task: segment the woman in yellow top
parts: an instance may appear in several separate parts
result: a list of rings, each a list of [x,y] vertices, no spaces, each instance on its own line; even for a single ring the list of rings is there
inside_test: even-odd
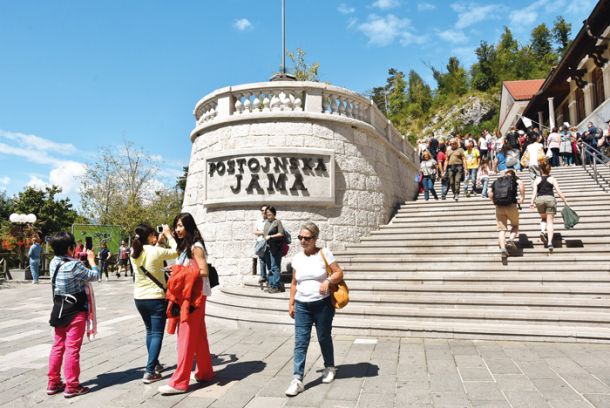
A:
[[[146,342],[148,357],[145,374],[142,381],[147,384],[160,380],[163,367],[158,360],[162,344],[166,321],[166,310],[167,304],[165,298],[166,281],[163,268],[163,261],[177,258],[178,254],[176,250],[177,245],[168,226],[163,224],[163,232],[157,236],[150,224],[139,224],[135,229],[135,236],[132,242],[131,259],[132,266],[135,270],[134,295],[135,304],[144,322],[146,329]],[[157,245],[164,240],[169,244],[169,248]]]

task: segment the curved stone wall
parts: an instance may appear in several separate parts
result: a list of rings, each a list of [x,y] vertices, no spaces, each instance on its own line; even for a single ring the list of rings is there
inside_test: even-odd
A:
[[[197,124],[191,135],[193,144],[183,208],[194,215],[205,238],[211,260],[222,275],[234,277],[227,281],[239,281],[240,277],[251,273],[254,241],[253,228],[260,215],[259,206],[265,202],[274,205],[278,211],[277,216],[291,232],[294,240],[287,259],[298,249],[297,237],[300,224],[310,220],[318,224],[321,230],[320,243],[336,250],[355,242],[388,221],[396,205],[414,197],[417,186],[413,181],[418,168],[416,154],[371,102],[352,92],[341,88],[310,82],[274,82],[227,88],[212,93],[199,102],[195,110]]]

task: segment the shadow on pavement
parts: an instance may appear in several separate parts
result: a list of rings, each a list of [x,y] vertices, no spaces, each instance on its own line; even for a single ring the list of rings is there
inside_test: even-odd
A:
[[[346,379],[355,378],[374,377],[378,376],[379,368],[377,365],[363,362],[364,363],[338,365],[335,377],[335,379]],[[321,384],[321,375],[316,379],[305,384],[305,390]],[[316,371],[321,374],[325,370],[320,369]]]
[[[212,381],[199,383],[195,384],[191,384],[192,390],[196,390],[214,384],[222,386],[234,381],[240,381],[251,375],[263,371],[266,366],[266,363],[262,361],[247,361],[245,362],[239,362],[231,363],[222,369],[214,372],[214,378]]]
[[[91,386],[91,392],[93,392],[109,386],[123,384],[136,380],[141,379],[143,375],[145,367],[141,367],[131,368],[124,371],[103,373],[94,378],[82,383],[83,386]],[[164,374],[168,371],[166,370]]]

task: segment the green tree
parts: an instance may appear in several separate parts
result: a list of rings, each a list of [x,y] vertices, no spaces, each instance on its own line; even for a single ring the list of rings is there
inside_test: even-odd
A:
[[[407,103],[407,96],[406,91],[407,85],[405,79],[404,73],[393,68],[388,70],[388,76],[386,84],[386,87],[388,91],[387,95],[388,107],[388,115],[390,118],[395,117],[405,110]]]
[[[556,51],[560,56],[563,55],[571,43],[570,37],[571,35],[571,24],[566,21],[562,16],[558,16],[555,21],[553,26],[552,33],[553,39],[557,46]]]
[[[497,55],[495,46],[482,41],[479,47],[474,51],[477,56],[477,62],[471,66],[471,74],[472,86],[476,89],[482,91],[487,91],[497,87],[499,83],[497,71]]]
[[[514,38],[510,29],[506,25],[496,48],[496,70],[498,77],[498,81],[501,82],[507,80],[519,79],[516,74],[518,64],[516,63],[519,53],[519,44]]]
[[[532,50],[534,57],[540,59],[544,59],[553,52],[551,41],[551,33],[545,23],[541,23],[532,30],[531,35],[530,46]]]
[[[287,55],[292,62],[293,66],[291,74],[295,76],[297,81],[310,81],[319,82],[319,78],[318,73],[320,65],[318,62],[315,62],[310,65],[305,61],[306,52],[300,48],[296,48],[296,52],[287,51]]]
[[[468,90],[468,77],[463,67],[461,66],[458,58],[453,56],[449,58],[446,68],[448,72],[444,73],[432,67],[433,76],[437,83],[437,93],[442,96],[457,95],[464,95]]]
[[[77,219],[78,215],[68,198],[58,199],[55,197],[63,191],[57,186],[48,186],[43,189],[37,189],[32,187],[28,187],[17,195],[13,200],[13,211],[26,214],[32,213],[38,218],[35,227],[43,237],[48,236],[56,232],[70,230],[71,226]]]
[[[386,86],[382,86],[378,87],[375,87],[367,91],[366,94],[375,104],[379,110],[387,116],[388,112],[387,90]]]
[[[422,114],[428,112],[432,104],[432,92],[430,86],[424,82],[420,75],[414,70],[410,70],[408,78],[408,82],[407,101],[409,105],[409,110],[414,111],[421,111]]]
[[[102,149],[99,157],[89,164],[86,173],[81,182],[81,202],[84,213],[97,223],[123,226],[125,235],[131,233],[139,223],[146,221],[154,225],[167,222],[180,210],[182,199],[178,192],[180,185],[169,187],[155,178],[159,171],[157,163],[152,156],[135,146],[131,141],[122,146]]]

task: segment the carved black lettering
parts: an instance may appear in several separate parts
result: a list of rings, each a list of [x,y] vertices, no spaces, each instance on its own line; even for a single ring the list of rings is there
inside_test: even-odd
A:
[[[325,163],[323,158],[318,158],[317,163],[317,165],[315,169],[317,171],[322,171],[326,172],[327,170]]]
[[[216,169],[216,163],[212,162],[210,162],[209,165],[209,176],[211,177],[213,176]]]
[[[297,162],[299,162],[298,158],[291,158],[289,159],[290,165],[290,170],[294,170],[298,169],[299,163]]]
[[[287,158],[276,158],[278,157],[274,158],[274,171],[279,173],[280,169],[284,172],[288,171],[287,170]]]
[[[292,192],[302,191],[307,192],[308,190],[304,185],[303,181],[303,177],[300,173],[295,175],[295,180],[290,190]]]
[[[235,160],[232,159],[227,161],[227,165],[228,169],[227,168],[227,173],[231,175],[235,173]]]
[[[224,162],[221,161],[217,163],[216,167],[218,175],[223,176],[226,170],[226,166],[225,166]]]
[[[271,160],[269,157],[265,157],[265,165],[261,166],[261,168],[264,173],[268,173],[270,168]]]
[[[247,193],[252,193],[252,191],[256,189],[257,193],[262,194],[264,193],[264,191],[261,187],[259,181],[259,175],[257,174],[253,174],[252,173],[250,182],[247,187],[246,190]]]
[[[305,170],[313,170],[314,162],[313,158],[304,158],[302,159],[303,165],[302,169]]]
[[[237,161],[239,168],[239,172],[241,173],[245,172],[243,170],[243,167],[246,163],[246,159],[237,159]]]
[[[258,173],[260,169],[260,164],[257,158],[252,158],[248,160],[248,167],[250,171],[254,173]]]
[[[231,189],[234,194],[238,194],[241,190],[241,181],[243,177],[243,175],[239,174],[237,175],[236,176],[236,182],[237,182],[236,186],[231,186]]]
[[[282,173],[278,175],[277,180],[274,174],[267,174],[268,180],[268,189],[267,189],[269,193],[273,193],[276,191],[274,190],[281,191],[286,191],[286,185],[287,177],[285,173]]]

